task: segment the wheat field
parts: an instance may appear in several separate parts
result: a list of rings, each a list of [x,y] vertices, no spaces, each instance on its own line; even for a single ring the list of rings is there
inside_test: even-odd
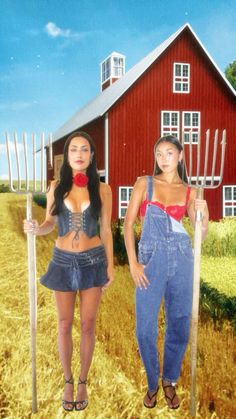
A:
[[[134,332],[134,287],[129,274],[127,266],[117,266],[115,270],[115,281],[105,293],[103,297],[97,322],[97,340],[93,362],[89,376],[89,407],[83,412],[65,413],[61,406],[61,399],[63,388],[63,374],[58,360],[56,336],[57,328],[53,294],[39,284],[38,289],[37,365],[37,383],[38,411],[34,416],[31,412],[31,372],[27,273],[26,240],[22,230],[22,221],[25,216],[25,197],[12,194],[0,194],[0,206],[1,210],[0,227],[1,232],[0,311],[1,320],[0,327],[0,418],[14,419],[35,417],[44,419],[72,417],[104,419],[189,418],[190,380],[190,360],[189,347],[186,353],[182,370],[182,374],[178,384],[178,393],[181,399],[180,409],[171,412],[167,407],[161,390],[158,395],[157,407],[151,410],[145,409],[142,402],[146,390],[145,375],[138,353]],[[200,321],[198,337],[198,360],[197,377],[198,403],[197,418],[210,418],[231,419],[236,417],[235,398],[235,363],[236,357],[233,331],[229,323],[225,322],[220,330],[214,329],[212,322],[206,319]],[[51,256],[55,233],[48,236],[37,238],[37,277],[44,273]],[[74,343],[73,369],[75,380],[79,376],[79,311],[77,306],[73,331]],[[160,326],[159,347],[163,347],[164,315],[161,311],[159,321]],[[43,218],[44,209],[34,206],[34,215],[40,222]]]

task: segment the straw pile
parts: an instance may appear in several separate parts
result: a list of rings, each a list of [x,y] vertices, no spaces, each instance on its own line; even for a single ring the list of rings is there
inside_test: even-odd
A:
[[[172,412],[167,408],[162,391],[159,392],[157,407],[151,411],[144,408],[142,402],[146,389],[145,376],[138,353],[134,333],[134,287],[130,278],[127,267],[116,268],[116,281],[106,292],[103,298],[97,322],[97,342],[93,362],[89,376],[89,407],[83,412],[66,414],[60,404],[63,388],[63,376],[57,354],[56,331],[57,327],[53,296],[50,291],[39,285],[38,290],[37,370],[38,412],[35,416],[42,419],[61,418],[71,415],[82,418],[99,419],[181,418],[189,418],[189,393],[190,383],[189,350],[187,351],[178,388],[178,393],[181,399],[181,405],[178,411]],[[0,329],[1,336],[0,343],[0,418],[33,418],[31,411],[31,374],[26,248],[26,240],[22,230],[22,221],[25,216],[25,197],[11,194],[0,194],[1,217],[0,221],[1,241],[1,280],[0,295],[1,299],[0,314],[1,318]],[[212,322],[208,321],[199,325],[199,349],[197,379],[199,404],[197,418],[236,418],[234,384],[235,373],[233,345],[233,331],[226,322],[221,330],[214,330]],[[45,270],[51,255],[55,233],[49,236],[37,238],[37,268],[39,277]],[[79,311],[77,305],[73,332],[74,344],[73,370],[76,380],[79,372]],[[159,320],[160,325],[159,348],[163,347],[164,318],[162,311]],[[44,210],[34,207],[34,215],[40,222],[43,218]]]

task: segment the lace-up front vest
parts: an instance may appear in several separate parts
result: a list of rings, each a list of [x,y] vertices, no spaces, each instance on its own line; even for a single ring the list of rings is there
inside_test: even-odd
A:
[[[57,218],[58,228],[58,234],[60,237],[65,236],[68,232],[73,231],[76,233],[73,239],[78,239],[80,231],[83,231],[89,238],[93,237],[97,235],[98,228],[98,224],[97,220],[93,217],[91,213],[91,209],[90,205],[82,212],[73,212],[66,207],[65,203],[63,203],[63,207],[62,211],[58,214]]]

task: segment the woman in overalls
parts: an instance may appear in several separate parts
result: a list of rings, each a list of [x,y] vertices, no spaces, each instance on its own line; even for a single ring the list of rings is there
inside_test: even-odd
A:
[[[196,190],[185,185],[182,179],[187,183],[186,175],[182,158],[182,146],[175,136],[164,136],[159,139],[154,147],[155,164],[153,176],[139,177],[135,184],[125,218],[124,233],[131,274],[136,286],[136,333],[140,353],[146,372],[148,387],[144,400],[145,407],[152,408],[156,405],[160,368],[157,350],[157,341],[158,329],[157,320],[162,299],[164,298],[166,323],[162,376],[162,385],[167,403],[169,408],[174,409],[179,408],[179,399],[176,393],[175,385],[179,377],[183,358],[189,337],[190,319],[192,306],[193,254],[190,239],[181,222],[186,210],[193,226],[195,222],[195,214],[198,209],[203,214],[202,231],[202,238],[206,237],[208,226],[208,210],[206,201],[196,199]],[[133,227],[139,211],[143,223],[137,262]]]
[[[28,221],[24,219],[24,232],[30,231],[37,235],[49,234],[58,223],[58,234],[53,253],[53,257],[45,274],[40,278],[40,282],[46,287],[54,291],[56,305],[58,317],[58,344],[61,363],[63,368],[65,384],[62,406],[66,411],[83,410],[88,406],[88,400],[86,387],[87,377],[92,360],[95,342],[95,329],[96,317],[103,290],[113,281],[113,248],[111,228],[110,224],[112,203],[111,192],[109,185],[100,182],[96,161],[96,148],[92,139],[86,132],[74,132],[67,140],[64,147],[64,158],[60,173],[60,181],[52,181],[47,197],[47,207],[45,220],[40,226],[36,220]],[[72,341],[72,329],[77,291],[79,293],[80,305],[81,338],[80,345],[80,371],[75,402],[73,396],[74,383],[71,366],[73,346]],[[97,227],[99,222],[100,232]]]

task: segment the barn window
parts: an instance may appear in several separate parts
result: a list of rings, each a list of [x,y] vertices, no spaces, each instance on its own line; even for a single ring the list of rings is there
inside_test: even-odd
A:
[[[200,112],[183,112],[182,115],[182,129],[185,143],[189,143],[190,141],[190,135],[192,135],[192,143],[198,143],[199,139],[200,131]]]
[[[103,82],[110,78],[111,76],[111,61],[109,57],[108,59],[103,62],[102,65],[102,82]]]
[[[189,93],[190,91],[190,64],[182,63],[174,63],[173,74],[173,92],[176,93]]]
[[[101,82],[102,84],[108,80],[113,78],[117,79],[121,77],[122,77],[125,72],[125,56],[121,54],[113,52],[110,56],[105,59],[101,64]]]
[[[179,112],[173,111],[162,111],[161,114],[161,136],[168,135],[173,135],[179,138]]]
[[[120,187],[119,188],[119,218],[124,218],[130,199],[133,188],[134,187],[122,186]]]
[[[236,217],[236,185],[230,186],[232,185],[226,185],[228,186],[223,186],[223,216],[226,217]]]
[[[113,57],[113,64],[114,62],[113,71],[113,76],[117,77],[121,77],[124,73],[124,58],[120,57]]]

